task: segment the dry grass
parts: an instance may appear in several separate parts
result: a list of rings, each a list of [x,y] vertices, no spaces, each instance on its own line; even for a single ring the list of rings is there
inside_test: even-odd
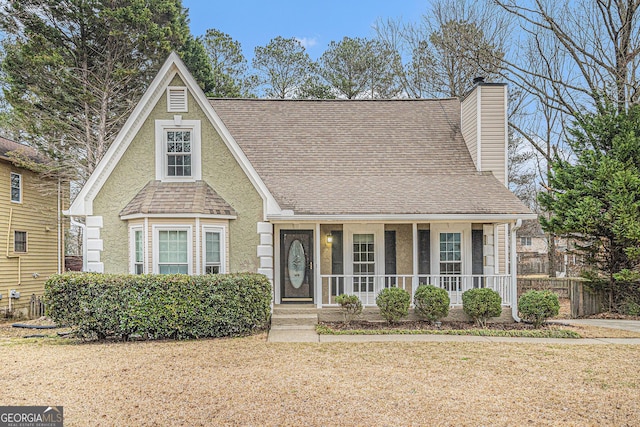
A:
[[[67,426],[194,425],[390,425],[490,425],[494,426],[535,425],[638,425],[640,421],[640,375],[637,368],[638,346],[572,346],[554,345],[465,343],[267,344],[263,335],[249,338],[175,342],[145,342],[112,344],[50,345],[61,340],[28,342],[15,339],[0,346],[0,374],[3,378],[2,405],[63,405]]]

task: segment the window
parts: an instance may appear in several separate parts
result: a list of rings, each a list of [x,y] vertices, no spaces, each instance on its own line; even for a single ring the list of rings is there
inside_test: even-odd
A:
[[[22,186],[21,175],[16,173],[10,173],[10,186],[11,200],[12,202],[21,203],[22,201]]]
[[[521,237],[520,240],[521,245],[524,246],[531,246],[532,244],[531,237]]]
[[[14,252],[19,253],[26,253],[27,251],[27,232],[19,231],[15,231],[14,234]]]
[[[375,259],[374,242],[374,234],[353,234],[353,266],[354,282],[353,284],[355,292],[374,292]]]
[[[159,229],[157,232],[157,272],[160,274],[189,274],[190,244],[190,232],[186,229]]]
[[[132,231],[132,274],[144,274],[144,252],[144,238],[143,231],[142,227],[136,227],[131,229]]]
[[[166,142],[165,146],[167,158],[167,168],[166,175],[169,177],[191,177],[192,173],[191,162],[192,159],[191,154],[191,130],[166,130]]]
[[[205,256],[204,263],[204,274],[216,274],[224,272],[223,263],[223,252],[224,238],[223,229],[219,228],[204,228],[204,252]]]
[[[446,276],[458,276],[462,274],[461,243],[461,233],[440,233],[440,274]],[[460,286],[461,282],[459,277],[440,277],[442,287],[450,291],[460,290]]]
[[[155,120],[155,129],[156,147],[155,154],[156,180],[173,182],[182,181],[196,181],[201,179],[201,148],[200,144],[201,124],[199,120],[182,120],[182,116],[176,115],[173,120]]]

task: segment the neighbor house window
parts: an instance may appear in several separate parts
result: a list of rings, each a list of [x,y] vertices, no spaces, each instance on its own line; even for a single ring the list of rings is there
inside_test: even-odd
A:
[[[531,246],[532,244],[531,237],[521,237],[520,240],[521,245],[524,246]]]
[[[14,234],[14,252],[19,253],[26,253],[27,251],[27,232],[19,231],[15,231]]]
[[[440,233],[440,261],[440,274],[446,276],[458,276],[462,274],[461,238],[461,233]],[[460,290],[460,286],[461,282],[459,277],[441,277],[441,286],[450,291]]]
[[[145,255],[143,227],[131,227],[131,236],[132,242],[131,246],[132,262],[132,267],[131,272],[134,274],[144,274],[144,253]]]
[[[374,292],[375,261],[374,240],[374,234],[353,234],[353,272],[354,276],[353,280],[354,292]]]
[[[203,237],[204,249],[204,274],[216,274],[224,272],[224,229],[221,227],[204,227]]]
[[[16,173],[10,173],[10,187],[11,200],[12,202],[21,203],[22,199],[22,184],[21,175]]]
[[[192,134],[191,130],[166,130],[166,144],[167,168],[166,175],[169,177],[191,177],[192,173]]]
[[[156,234],[157,246],[157,264],[156,271],[160,274],[189,274],[190,270],[190,233],[189,229],[158,229]]]

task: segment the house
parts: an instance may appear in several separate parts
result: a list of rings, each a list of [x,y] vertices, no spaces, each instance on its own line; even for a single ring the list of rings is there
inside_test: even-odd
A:
[[[523,275],[548,275],[549,271],[549,251],[547,237],[542,229],[538,220],[524,220],[522,226],[517,232],[516,249],[518,265],[518,274]]]
[[[27,158],[39,163],[41,159],[32,148],[0,137],[0,218],[0,234],[2,241],[2,253],[0,260],[0,312],[6,314],[28,313],[32,295],[41,296],[44,291],[44,283],[49,276],[64,270],[64,225],[60,214],[68,194],[59,182],[42,178],[40,174],[24,167],[17,161],[17,157]]]
[[[71,206],[68,215],[85,218],[87,242],[85,252],[88,270],[113,273],[183,273],[194,274],[251,271],[265,274],[273,282],[274,304],[309,303],[319,308],[335,306],[335,296],[342,293],[357,294],[366,306],[375,305],[376,294],[385,286],[400,286],[412,292],[420,283],[431,283],[449,290],[453,307],[461,305],[461,292],[481,285],[499,291],[505,308],[515,313],[516,275],[509,260],[515,258],[515,231],[521,220],[536,218],[506,187],[506,85],[479,82],[462,102],[457,99],[371,101],[313,100],[207,99],[176,54],[170,55],[101,162]]]

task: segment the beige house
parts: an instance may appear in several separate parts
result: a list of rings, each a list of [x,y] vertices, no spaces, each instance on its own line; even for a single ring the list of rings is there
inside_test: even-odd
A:
[[[505,306],[515,310],[516,276],[510,260],[515,259],[515,231],[522,219],[536,218],[506,187],[506,85],[479,82],[465,99],[369,101],[313,100],[207,99],[179,58],[171,54],[109,150],[68,211],[72,217],[85,217],[87,270],[118,273],[205,273],[252,271],[265,274],[272,281],[274,304],[309,303],[319,308],[334,306],[338,293],[357,294],[365,305],[375,305],[375,296],[383,287],[398,286],[413,292],[420,283],[431,283],[449,290],[453,306],[461,305],[461,293],[478,285],[498,290]]]
[[[69,195],[58,182],[45,180],[37,173],[18,166],[9,153],[18,152],[38,162],[35,150],[4,138],[0,138],[0,215],[0,234],[2,241],[0,264],[0,312],[28,312],[31,295],[41,296],[44,291],[44,283],[49,276],[64,270],[64,232],[60,214]]]

